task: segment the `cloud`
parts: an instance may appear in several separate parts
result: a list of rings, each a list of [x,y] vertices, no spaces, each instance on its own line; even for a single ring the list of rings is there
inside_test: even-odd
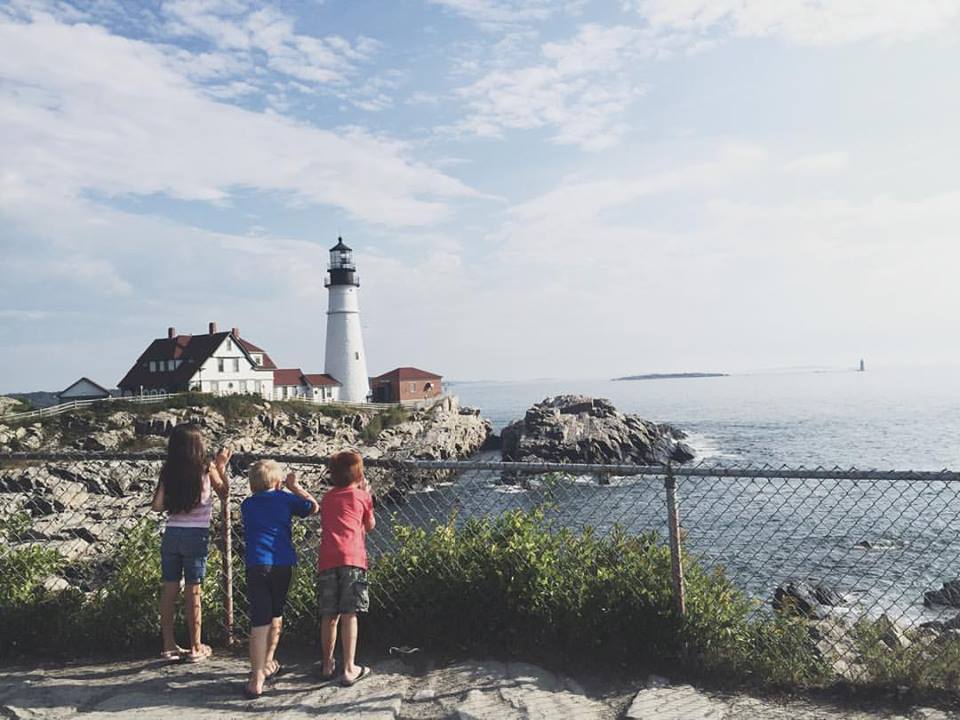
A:
[[[224,203],[237,188],[277,191],[303,202],[339,207],[361,220],[390,225],[429,225],[448,217],[447,199],[474,196],[474,192],[456,179],[408,158],[405,144],[356,129],[339,133],[300,123],[271,112],[255,112],[213,100],[182,72],[182,60],[154,45],[113,35],[96,25],[61,23],[45,15],[30,23],[0,22],[0,79],[0,157],[4,157],[2,184],[14,189],[14,196],[93,193],[106,196],[163,194],[182,199]]]
[[[589,24],[582,27],[574,38],[566,42],[552,42],[541,45],[539,62],[524,67],[492,70],[475,82],[459,89],[457,93],[467,104],[468,114],[456,127],[461,131],[488,137],[500,137],[505,130],[549,128],[553,130],[553,143],[575,145],[588,150],[599,150],[616,144],[627,128],[621,117],[633,101],[644,92],[644,86],[632,78],[631,62],[653,52],[644,43],[644,31],[624,26],[605,27]]]
[[[835,151],[803,156],[788,162],[784,169],[793,174],[812,175],[831,174],[848,170],[850,163],[849,154],[843,151]]]
[[[627,5],[634,7],[654,29],[662,32],[688,34],[692,39],[708,35],[742,37],[772,37],[802,45],[832,45],[868,41],[897,42],[928,36],[955,37],[960,27],[960,0],[827,0],[628,0]]]
[[[379,45],[374,39],[360,36],[354,43],[335,34],[322,38],[296,33],[292,18],[273,7],[256,5],[238,0],[171,0],[162,5],[167,21],[166,29],[173,34],[204,39],[219,50],[238,56],[253,66],[257,53],[262,53],[269,69],[304,82],[323,84],[344,84],[355,72],[357,63],[367,60]]]
[[[503,26],[533,21],[542,21],[562,8],[564,4],[556,0],[428,0],[431,4],[438,5],[490,28],[498,28]]]

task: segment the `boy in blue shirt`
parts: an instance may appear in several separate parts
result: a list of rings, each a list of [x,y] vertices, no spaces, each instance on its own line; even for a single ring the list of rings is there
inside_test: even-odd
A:
[[[262,696],[265,682],[280,673],[281,667],[274,659],[282,626],[282,616],[293,568],[297,561],[292,539],[291,521],[293,516],[306,517],[316,513],[319,508],[317,501],[298,484],[295,474],[289,472],[284,483],[281,466],[274,460],[261,460],[252,465],[249,472],[251,496],[244,500],[241,507],[245,538],[245,556],[251,629],[249,645],[251,673],[243,694],[251,700]],[[286,485],[288,492],[281,489],[281,483]]]

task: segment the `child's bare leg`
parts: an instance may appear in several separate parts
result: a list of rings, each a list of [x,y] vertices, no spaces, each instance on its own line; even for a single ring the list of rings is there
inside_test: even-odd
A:
[[[202,601],[201,594],[202,588],[199,583],[185,585],[185,599],[188,630],[191,646],[192,653],[198,653],[202,652],[201,634],[202,614]]]
[[[251,628],[249,644],[249,653],[251,665],[251,672],[248,685],[248,690],[256,695],[262,693],[266,672],[266,662],[271,625],[264,625]]]
[[[342,613],[341,636],[341,642],[343,654],[344,668],[344,677],[347,681],[351,681],[359,675],[360,669],[354,664],[356,650],[358,630],[358,625],[356,613]]]
[[[328,675],[333,672],[334,653],[337,637],[337,632],[340,615],[323,615],[321,623],[321,635],[322,669],[323,673]]]
[[[264,664],[265,673],[273,673],[276,669],[276,665],[274,656],[278,645],[282,629],[282,617],[274,617],[269,627]]]
[[[162,584],[160,608],[160,618],[162,633],[163,651],[173,651],[177,650],[177,645],[174,630],[174,620],[176,607],[176,603],[179,592],[180,586],[179,582],[165,582]]]

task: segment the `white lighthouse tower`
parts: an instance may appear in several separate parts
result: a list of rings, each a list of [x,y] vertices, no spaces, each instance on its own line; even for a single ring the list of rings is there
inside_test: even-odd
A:
[[[352,257],[352,250],[338,237],[338,242],[330,251],[330,263],[325,285],[329,289],[325,357],[325,372],[341,383],[339,399],[345,402],[365,402],[369,394],[369,381],[360,323],[358,295],[359,279]]]

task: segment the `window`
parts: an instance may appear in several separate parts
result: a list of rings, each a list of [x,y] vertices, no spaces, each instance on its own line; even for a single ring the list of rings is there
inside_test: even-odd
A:
[[[157,363],[154,361],[150,361],[149,366],[149,370],[151,373],[157,371],[156,367]]]
[[[224,365],[225,363],[224,358],[218,358],[217,360],[218,372],[223,373],[224,371]]]
[[[213,393],[218,393],[219,391],[219,384],[217,381],[214,381],[210,382],[210,391]]]
[[[410,385],[410,392],[412,393],[416,392],[416,384],[415,382],[411,382]]]
[[[232,361],[232,368],[233,372],[239,372],[240,367],[239,364],[239,358],[233,358]]]
[[[171,371],[175,370],[176,366],[176,361],[174,360],[168,360],[167,363],[167,371]]]
[[[360,354],[359,352],[355,352],[355,359],[358,360],[360,359]]]
[[[241,393],[246,393],[247,391],[247,381],[244,380],[239,382],[239,389]]]
[[[260,355],[252,355],[253,359],[255,363],[255,365],[260,366],[262,365],[262,356]]]
[[[231,351],[233,350],[233,346],[232,341],[228,338],[226,342],[226,349],[227,351]]]

